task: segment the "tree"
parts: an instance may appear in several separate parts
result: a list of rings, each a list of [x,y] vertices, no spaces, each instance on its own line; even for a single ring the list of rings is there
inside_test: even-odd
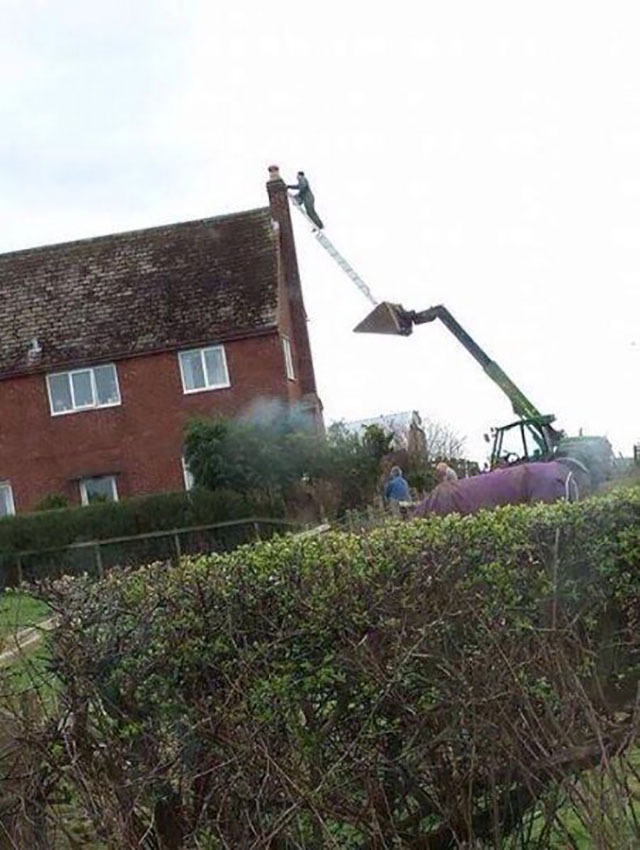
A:
[[[452,428],[446,424],[436,422],[430,419],[426,419],[422,421],[425,436],[426,458],[427,462],[433,462],[442,459],[450,460],[462,458],[466,437],[460,435]]]
[[[387,426],[387,430],[392,434],[395,450],[405,449],[412,453],[422,454],[425,463],[430,463],[444,459],[450,460],[462,458],[465,444],[466,437],[459,435],[449,424],[437,422],[429,418],[422,418],[417,411],[413,411],[410,422],[401,425],[392,423]]]
[[[362,434],[351,432],[341,423],[332,425],[323,439],[299,421],[296,415],[285,410],[276,415],[261,420],[217,419],[201,419],[192,421],[187,427],[184,446],[185,459],[197,485],[213,490],[223,488],[245,493],[258,493],[272,499],[289,498],[295,485],[304,482],[308,487],[317,482],[330,482],[338,492],[338,511],[359,507],[370,501],[375,493],[382,457],[388,453],[393,437],[377,426],[368,426]]]
[[[311,460],[317,438],[310,431],[297,429],[285,416],[275,421],[265,422],[222,418],[193,420],[187,427],[184,446],[185,459],[197,485],[213,490],[222,488],[245,492],[258,492],[273,500],[283,496],[290,485],[304,475],[307,468],[313,465]]]
[[[445,423],[440,423],[428,418],[422,419],[417,411],[413,411],[410,422],[399,424],[391,422],[386,427],[386,432],[391,435],[394,451],[385,458],[384,466],[386,471],[394,464],[400,465],[411,488],[416,491],[423,492],[430,490],[438,483],[435,467],[438,462],[443,461],[456,470],[460,477],[480,472],[477,464],[464,458],[463,453],[466,439]]]
[[[365,426],[362,433],[351,431],[341,422],[333,424],[328,430],[324,456],[316,472],[317,477],[324,480],[329,479],[340,488],[339,512],[363,506],[372,500],[377,488],[382,458],[389,453],[394,436],[376,425]]]

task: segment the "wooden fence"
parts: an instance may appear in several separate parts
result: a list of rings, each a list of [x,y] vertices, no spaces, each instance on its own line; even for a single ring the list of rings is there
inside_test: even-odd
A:
[[[136,535],[73,543],[61,548],[0,553],[0,588],[15,586],[24,581],[31,581],[46,577],[86,573],[100,578],[109,569],[116,566],[138,566],[158,560],[178,560],[181,556],[228,551],[241,544],[269,538],[276,534],[295,530],[300,527],[292,522],[272,518],[252,517],[212,524],[157,531]]]

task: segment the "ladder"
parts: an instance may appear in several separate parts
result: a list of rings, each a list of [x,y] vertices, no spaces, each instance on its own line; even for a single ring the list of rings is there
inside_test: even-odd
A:
[[[362,293],[373,305],[377,305],[378,303],[367,285],[348,262],[339,252],[323,231],[319,229],[307,214],[301,203],[296,201],[293,194],[289,193],[293,205],[307,220],[311,224],[313,234],[316,239],[355,284]]]

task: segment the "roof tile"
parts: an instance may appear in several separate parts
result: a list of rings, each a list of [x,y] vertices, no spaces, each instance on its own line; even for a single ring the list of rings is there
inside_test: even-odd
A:
[[[0,377],[5,377],[27,371],[122,357],[257,332],[276,325],[277,293],[277,264],[273,229],[269,207],[245,212],[14,252],[0,256]],[[27,350],[35,337],[43,350],[37,362],[28,363]]]

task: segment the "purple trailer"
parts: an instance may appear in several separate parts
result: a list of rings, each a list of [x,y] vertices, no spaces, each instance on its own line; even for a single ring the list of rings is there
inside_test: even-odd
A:
[[[584,495],[588,487],[588,474],[582,465],[570,460],[526,463],[498,469],[472,477],[456,481],[443,481],[414,510],[413,516],[425,516],[431,514],[443,515],[451,513],[471,514],[483,509],[489,509],[508,504],[532,504],[538,502],[550,503],[562,499],[574,500]]]

